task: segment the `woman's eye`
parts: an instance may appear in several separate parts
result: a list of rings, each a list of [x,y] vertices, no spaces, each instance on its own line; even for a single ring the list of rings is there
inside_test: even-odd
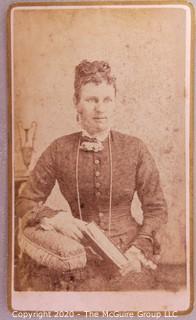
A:
[[[95,97],[89,97],[91,98],[87,98],[86,101],[88,102],[97,103],[98,101],[99,100]]]
[[[108,103],[112,101],[113,100],[109,97],[106,97],[104,100],[105,103]]]

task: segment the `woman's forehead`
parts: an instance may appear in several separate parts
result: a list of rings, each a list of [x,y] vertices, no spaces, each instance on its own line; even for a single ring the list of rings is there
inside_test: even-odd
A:
[[[86,84],[81,87],[81,95],[84,96],[114,96],[115,94],[115,90],[112,84],[108,84],[106,81],[102,81],[104,82],[98,83],[90,82]]]

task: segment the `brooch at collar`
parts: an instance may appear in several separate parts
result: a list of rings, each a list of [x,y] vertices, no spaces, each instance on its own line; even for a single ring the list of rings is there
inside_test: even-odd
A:
[[[97,152],[102,151],[104,147],[102,143],[103,142],[97,141],[90,142],[88,141],[83,141],[80,146],[80,149],[84,151],[90,151]]]

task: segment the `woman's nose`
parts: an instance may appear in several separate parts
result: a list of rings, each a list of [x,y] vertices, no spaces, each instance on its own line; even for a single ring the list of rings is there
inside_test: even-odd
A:
[[[98,112],[102,112],[103,110],[103,104],[101,102],[97,102],[95,106],[95,110]]]

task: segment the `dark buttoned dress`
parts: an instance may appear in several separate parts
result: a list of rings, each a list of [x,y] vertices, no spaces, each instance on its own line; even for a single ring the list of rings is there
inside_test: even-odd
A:
[[[163,193],[161,188],[159,174],[155,163],[150,153],[145,145],[140,139],[115,131],[110,131],[110,137],[111,155],[109,147],[109,137],[103,143],[104,147],[102,151],[97,152],[78,150],[81,137],[81,132],[75,133],[61,137],[54,141],[43,153],[38,161],[17,201],[17,215],[23,217],[26,225],[34,221],[38,222],[43,217],[53,217],[58,211],[45,207],[44,203],[50,194],[57,180],[61,193],[68,202],[74,217],[79,218],[79,212],[77,195],[77,177],[80,201],[80,208],[82,215],[82,219],[87,222],[94,221],[108,234],[109,224],[109,210],[111,179],[111,167],[112,169],[112,184],[110,238],[124,252],[133,244],[138,248],[149,258],[153,253],[153,246],[154,236],[159,229],[161,225],[167,221],[167,208]],[[131,215],[131,203],[135,192],[137,192],[141,205],[143,213],[143,222],[140,226]],[[43,203],[39,210],[33,210],[39,203]],[[79,157],[77,165],[77,153]],[[75,176],[78,169],[78,177]]]

